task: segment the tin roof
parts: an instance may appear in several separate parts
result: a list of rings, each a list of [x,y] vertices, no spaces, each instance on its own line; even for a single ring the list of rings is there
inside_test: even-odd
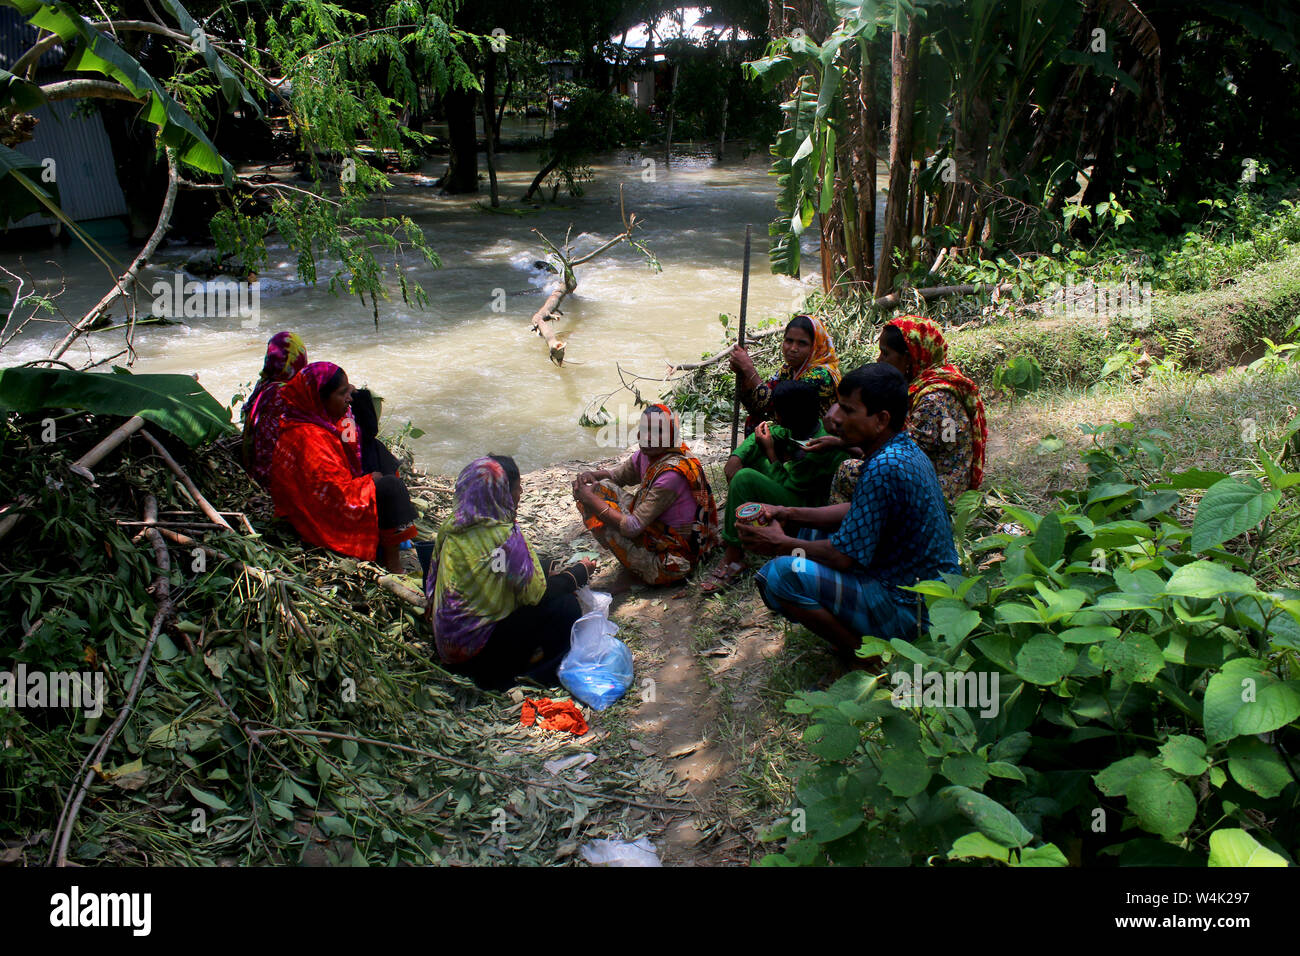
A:
[[[39,163],[52,159],[61,208],[74,221],[127,215],[126,202],[118,179],[112,149],[99,112],[95,109],[88,113],[77,109],[78,101],[58,101],[30,111],[39,120],[33,140],[14,146],[17,151]],[[52,223],[54,219],[48,215],[32,214],[12,224],[10,228]]]

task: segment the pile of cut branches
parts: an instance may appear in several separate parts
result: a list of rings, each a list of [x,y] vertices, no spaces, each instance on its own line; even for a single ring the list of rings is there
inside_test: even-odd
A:
[[[0,675],[81,673],[104,688],[97,706],[0,706],[0,863],[313,864],[547,863],[571,858],[580,841],[596,836],[637,836],[686,806],[606,759],[589,768],[583,784],[542,769],[547,758],[591,748],[611,731],[600,726],[584,740],[519,725],[518,700],[483,692],[440,668],[420,619],[418,578],[384,575],[379,567],[307,548],[272,520],[268,498],[248,482],[237,462],[237,437],[190,450],[132,434],[93,468],[93,486],[72,466],[120,422],[77,412],[57,419],[57,442],[43,442],[40,417],[12,414],[0,422],[0,501],[14,503],[0,561]],[[449,479],[415,474],[409,479],[425,539],[451,499]]]

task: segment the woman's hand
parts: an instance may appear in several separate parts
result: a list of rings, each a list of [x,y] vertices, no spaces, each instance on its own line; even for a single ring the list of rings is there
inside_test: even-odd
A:
[[[732,371],[739,375],[746,389],[752,389],[758,384],[759,378],[752,359],[745,348],[738,345],[729,355],[728,361]]]
[[[754,434],[758,445],[765,455],[771,460],[776,461],[775,448],[775,441],[771,433],[770,423],[766,420],[757,425]]]
[[[599,481],[610,477],[609,472],[602,470],[594,470],[580,473],[577,477],[577,480],[585,484],[593,484]]]
[[[790,507],[767,503],[762,503],[762,509],[760,523],[783,525],[790,519]]]
[[[824,435],[808,440],[804,447],[808,453],[816,453],[835,450],[845,447],[845,442],[843,438],[833,435]]]
[[[588,580],[596,573],[598,566],[597,562],[593,559],[583,557],[578,563],[587,570]]]

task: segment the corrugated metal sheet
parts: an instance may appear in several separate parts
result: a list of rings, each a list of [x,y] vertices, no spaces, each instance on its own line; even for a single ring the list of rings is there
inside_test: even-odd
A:
[[[24,52],[37,42],[40,32],[32,26],[12,7],[0,6],[0,67],[10,71],[13,65]],[[38,68],[48,68],[57,67],[64,59],[64,50],[60,44],[56,44],[42,56],[38,63]]]
[[[33,140],[17,145],[16,150],[39,163],[51,157],[53,161],[61,208],[74,221],[126,215],[127,205],[117,177],[111,146],[98,109],[88,113],[77,109],[80,101],[58,101],[31,111],[39,121]],[[9,226],[16,228],[55,222],[52,217],[33,214]]]

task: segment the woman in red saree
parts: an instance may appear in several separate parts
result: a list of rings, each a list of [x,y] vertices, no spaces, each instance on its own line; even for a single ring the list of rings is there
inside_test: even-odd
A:
[[[280,389],[285,405],[271,468],[270,491],[277,516],[287,518],[305,541],[357,558],[374,561],[382,548],[383,564],[392,572],[402,572],[399,543],[415,538],[414,511],[404,484],[398,476],[363,471],[358,429],[349,409],[354,390],[342,369],[330,362],[311,363]]]
[[[666,585],[683,579],[718,542],[718,521],[714,498],[699,460],[681,442],[678,420],[668,407],[658,403],[646,409],[640,421],[638,452],[613,469],[582,473],[574,481],[573,492],[585,525],[598,542],[610,550],[625,568],[650,585]],[[623,490],[625,485],[640,485],[635,495]]]

